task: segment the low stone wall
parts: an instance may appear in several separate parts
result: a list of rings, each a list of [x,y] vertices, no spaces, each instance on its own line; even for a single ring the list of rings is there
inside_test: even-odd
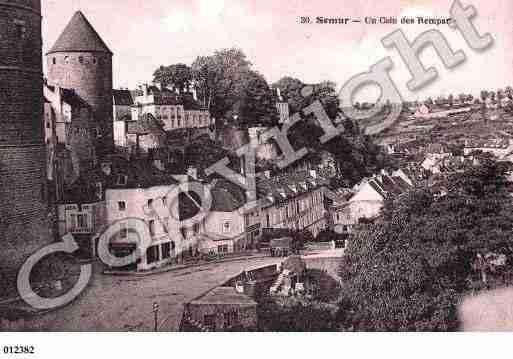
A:
[[[325,271],[335,279],[338,281],[342,281],[339,275],[340,267],[342,263],[343,259],[342,257],[334,257],[332,258],[304,258],[308,269],[316,269],[320,270]]]

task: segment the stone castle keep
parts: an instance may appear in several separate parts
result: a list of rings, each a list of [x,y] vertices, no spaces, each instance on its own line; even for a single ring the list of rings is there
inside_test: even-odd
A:
[[[79,10],[74,15],[52,48],[46,55],[48,74],[48,83],[62,88],[73,89],[75,93],[91,107],[93,111],[94,122],[91,126],[95,133],[97,151],[99,154],[109,152],[113,146],[113,110],[112,89],[113,85],[112,66],[112,58],[113,54],[86,18]]]
[[[7,288],[11,286],[18,270],[26,258],[51,241],[48,222],[45,153],[45,148],[42,118],[43,104],[43,94],[41,15],[41,0],[2,0],[0,4],[0,191],[0,237],[2,241],[2,249],[0,253],[0,269],[1,279],[0,288]]]

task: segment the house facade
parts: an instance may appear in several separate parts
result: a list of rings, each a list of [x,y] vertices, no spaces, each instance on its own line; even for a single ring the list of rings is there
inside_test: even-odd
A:
[[[134,104],[131,108],[132,119],[136,119],[145,114],[150,114],[164,123],[164,129],[167,131],[176,129],[191,128],[202,128],[209,127],[211,123],[209,111],[201,107],[194,99],[191,94],[180,95],[167,89],[160,89],[155,86],[143,85],[134,98]]]
[[[371,221],[380,216],[385,200],[388,196],[400,195],[413,187],[415,182],[401,169],[391,172],[383,171],[379,174],[363,180],[352,189],[338,192],[338,197],[330,208],[330,219],[334,227],[339,229],[340,233],[351,233],[356,225],[363,221]]]
[[[277,177],[269,177],[263,176],[257,180],[257,191],[260,197],[261,202],[260,217],[262,228],[288,228],[293,230],[302,231],[309,230],[314,237],[328,225],[325,218],[324,199],[324,193],[326,188],[327,182],[323,177],[318,176],[315,170],[292,173]]]

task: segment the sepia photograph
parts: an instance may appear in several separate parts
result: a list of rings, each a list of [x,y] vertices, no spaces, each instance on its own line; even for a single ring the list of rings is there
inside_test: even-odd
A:
[[[216,333],[231,333],[226,339],[240,337],[251,343],[277,339],[277,333],[316,333],[320,341],[363,337],[364,333],[416,332],[435,333],[513,331],[513,2],[509,0],[289,0],[0,0],[0,331],[0,357],[61,357],[82,341],[80,333],[112,333],[127,341],[127,332],[153,334],[148,340],[187,334],[189,346]],[[44,340],[31,339],[31,333],[71,333],[52,337],[69,343],[66,352],[43,352]],[[222,345],[224,338],[209,345]]]

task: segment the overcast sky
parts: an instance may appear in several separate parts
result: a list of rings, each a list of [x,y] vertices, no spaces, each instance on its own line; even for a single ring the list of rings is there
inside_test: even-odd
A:
[[[495,89],[513,84],[513,27],[511,23],[513,11],[513,0],[462,0],[463,5],[472,4],[477,8],[478,16],[474,21],[481,33],[490,32],[495,40],[495,46],[483,53],[475,53],[465,43],[459,33],[445,26],[439,28],[446,36],[454,50],[463,49],[468,61],[451,71],[446,71],[432,49],[426,49],[421,57],[427,66],[434,65],[439,71],[439,79],[428,87],[415,93],[406,90],[405,83],[410,78],[406,68],[395,50],[387,50],[381,44],[380,39],[397,28],[402,28],[411,40],[421,32],[434,27],[426,25],[369,25],[353,23],[349,25],[305,25],[299,23],[299,16],[350,17],[354,18],[409,15],[414,16],[447,17],[452,2],[448,0],[284,0],[59,0],[43,0],[43,34],[45,51],[51,47],[75,11],[81,9],[114,53],[114,87],[134,87],[138,84],[151,81],[153,72],[158,66],[181,62],[189,64],[199,55],[209,55],[216,49],[238,47],[244,51],[256,69],[271,83],[286,75],[297,77],[310,84],[328,79],[341,85],[354,75],[367,70],[373,64],[386,56],[392,56],[396,68],[390,73],[405,99],[423,98],[429,95],[469,92],[476,94],[483,88]]]

